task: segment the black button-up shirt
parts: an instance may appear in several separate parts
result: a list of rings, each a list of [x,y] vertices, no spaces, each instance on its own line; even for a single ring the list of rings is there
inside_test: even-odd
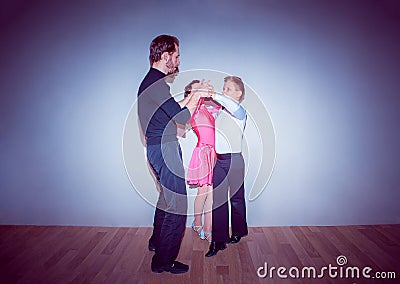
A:
[[[167,142],[177,140],[177,128],[176,123],[182,124],[184,125],[190,118],[190,111],[185,107],[181,108],[171,95],[169,86],[164,80],[165,74],[155,68],[151,68],[140,85],[138,93],[138,113],[140,124],[144,134],[147,138],[147,144],[161,144],[161,142]]]

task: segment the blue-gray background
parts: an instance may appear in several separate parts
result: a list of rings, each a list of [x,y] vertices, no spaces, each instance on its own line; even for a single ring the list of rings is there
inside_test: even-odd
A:
[[[134,191],[125,172],[122,155],[122,135],[125,118],[135,100],[138,85],[149,68],[147,47],[154,36],[164,33],[176,35],[181,41],[181,70],[209,68],[241,76],[260,96],[270,112],[276,130],[277,156],[274,172],[267,187],[258,199],[248,203],[249,225],[322,225],[400,223],[399,190],[400,135],[399,130],[400,9],[396,1],[215,1],[146,1],[142,4],[131,1],[9,1],[0,3],[0,176],[0,224],[38,224],[128,226],[151,225],[154,209]]]

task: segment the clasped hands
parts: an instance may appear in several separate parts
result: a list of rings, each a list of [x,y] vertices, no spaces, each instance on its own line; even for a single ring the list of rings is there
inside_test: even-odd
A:
[[[189,108],[194,107],[196,107],[198,102],[201,97],[207,98],[214,97],[216,93],[215,93],[213,85],[211,85],[209,80],[207,81],[206,82],[203,78],[200,83],[196,83],[192,85],[192,91],[191,89],[190,99],[187,105]]]

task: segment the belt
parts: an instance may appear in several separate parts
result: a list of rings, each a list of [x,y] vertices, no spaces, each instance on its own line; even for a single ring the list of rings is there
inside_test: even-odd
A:
[[[217,152],[217,158],[221,160],[230,159],[231,159],[231,157],[235,156],[239,156],[243,154],[240,152],[238,153],[230,153],[218,154]]]

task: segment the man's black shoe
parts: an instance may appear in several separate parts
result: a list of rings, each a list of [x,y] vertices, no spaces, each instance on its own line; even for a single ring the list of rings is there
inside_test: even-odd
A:
[[[155,251],[156,249],[156,245],[152,242],[151,238],[148,243],[148,247],[149,251]]]
[[[156,273],[161,273],[165,271],[168,272],[175,274],[179,274],[187,272],[189,270],[189,266],[180,262],[176,261],[174,261],[170,264],[165,265],[161,266],[158,266],[151,264],[151,270]]]
[[[238,243],[241,239],[242,238],[238,236],[234,236],[232,235],[229,242],[230,244],[234,244]]]
[[[219,250],[223,250],[226,249],[226,243],[222,242],[218,242],[212,241],[210,245],[209,250],[205,255],[207,257],[211,257],[215,255],[216,255]]]

